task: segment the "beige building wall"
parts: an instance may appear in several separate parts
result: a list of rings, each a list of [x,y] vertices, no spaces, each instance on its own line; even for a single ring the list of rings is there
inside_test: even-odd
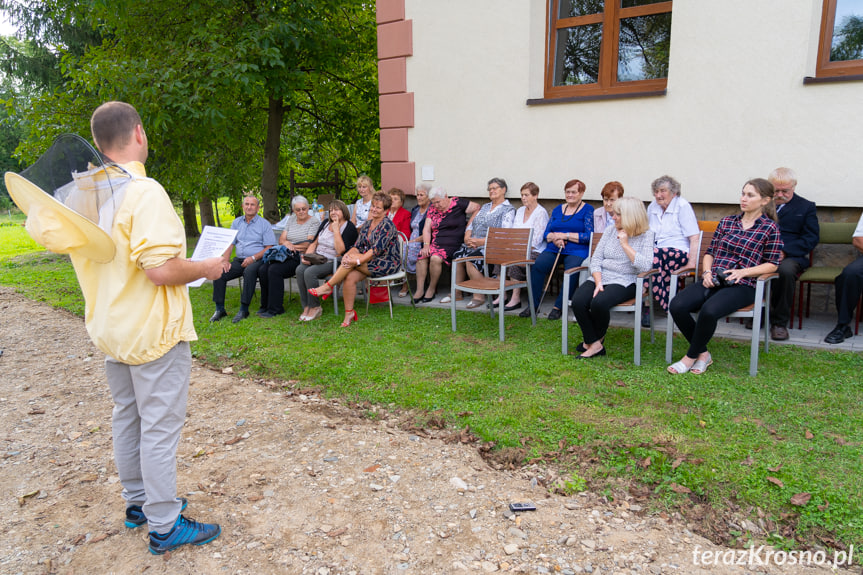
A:
[[[483,197],[487,180],[496,175],[509,181],[509,197],[517,199],[519,186],[530,179],[541,187],[541,199],[563,198],[563,183],[574,176],[588,184],[586,199],[596,200],[605,181],[620,180],[630,195],[649,201],[651,180],[667,172],[682,182],[684,196],[694,203],[735,205],[744,182],[751,177],[764,177],[776,166],[790,166],[798,173],[798,192],[822,206],[863,207],[863,81],[804,85],[803,77],[814,76],[822,0],[724,0],[720,2],[674,0],[670,64],[666,96],[530,105],[526,100],[543,98],[546,0],[404,0],[404,19],[412,22],[412,54],[406,58],[406,91],[413,94],[413,126],[408,129],[408,156],[415,169],[415,181],[444,186],[453,195]]]

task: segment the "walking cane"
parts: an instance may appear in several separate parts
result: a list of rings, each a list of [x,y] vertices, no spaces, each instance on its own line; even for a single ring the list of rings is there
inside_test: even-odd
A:
[[[537,306],[537,311],[539,310],[549,287],[552,278],[559,260],[559,257],[561,253],[563,248],[560,248],[557,254],[552,267],[549,274],[541,297]]]

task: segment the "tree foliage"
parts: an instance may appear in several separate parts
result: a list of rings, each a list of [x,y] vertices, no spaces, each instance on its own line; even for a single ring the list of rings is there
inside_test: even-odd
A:
[[[831,61],[843,61],[863,59],[863,16],[852,15],[845,18],[834,37],[834,43],[831,50]]]
[[[344,156],[370,174],[379,174],[374,6],[357,0],[295,0],[275,3],[253,0],[150,1],[145,3],[123,0],[55,0],[49,4],[59,13],[86,14],[87,25],[99,31],[101,42],[81,52],[59,49],[62,90],[45,90],[23,115],[29,123],[28,142],[19,151],[30,160],[59,132],[70,131],[86,134],[89,115],[97,104],[110,99],[128,100],[141,112],[152,150],[148,170],[179,198],[189,201],[261,190],[267,217],[276,218],[279,183],[291,168],[307,171],[309,178],[322,176],[331,162]]]

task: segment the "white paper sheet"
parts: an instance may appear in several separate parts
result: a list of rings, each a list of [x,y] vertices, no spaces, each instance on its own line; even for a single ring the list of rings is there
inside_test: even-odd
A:
[[[198,261],[213,257],[221,257],[222,255],[233,242],[238,232],[237,230],[222,228],[211,226],[205,226],[199,239],[191,258],[192,261]],[[190,287],[199,287],[204,283],[206,278],[201,278],[187,284]]]

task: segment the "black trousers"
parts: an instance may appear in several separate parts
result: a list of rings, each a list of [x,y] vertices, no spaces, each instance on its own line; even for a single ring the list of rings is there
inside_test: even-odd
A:
[[[863,290],[863,257],[858,257],[855,261],[851,263],[843,269],[842,273],[835,279],[835,284],[836,292],[835,296],[838,315],[838,323],[849,325],[854,318],[854,313],[859,299]]]
[[[584,343],[589,345],[604,338],[610,322],[610,309],[616,305],[635,297],[636,293],[635,283],[625,286],[614,284],[604,285],[603,290],[594,297],[593,293],[596,287],[594,280],[588,280],[578,287],[573,296],[571,306],[583,335]]]
[[[690,343],[686,356],[694,359],[707,350],[707,345],[715,332],[719,320],[743,307],[755,303],[755,287],[737,285],[721,288],[705,288],[699,280],[677,294],[670,304],[669,309],[676,325]],[[698,312],[696,320],[690,314]]]
[[[241,296],[241,304],[247,308],[250,303],[255,291],[258,269],[263,263],[261,259],[243,268],[242,263],[245,258],[239,257],[235,257],[231,263],[231,267],[228,271],[223,273],[221,277],[213,282],[213,301],[218,308],[224,308],[227,281],[243,276],[243,288]]]
[[[301,262],[299,259],[289,259],[283,262],[273,262],[265,263],[259,267],[258,272],[261,288],[261,308],[273,314],[281,314],[285,312],[283,303],[284,295],[284,279],[294,276],[297,268]]]
[[[786,258],[779,264],[777,272],[779,276],[772,281],[771,290],[771,310],[770,317],[772,325],[786,327],[790,319],[790,313],[797,279],[803,271],[803,266],[796,260],[792,258]]]

